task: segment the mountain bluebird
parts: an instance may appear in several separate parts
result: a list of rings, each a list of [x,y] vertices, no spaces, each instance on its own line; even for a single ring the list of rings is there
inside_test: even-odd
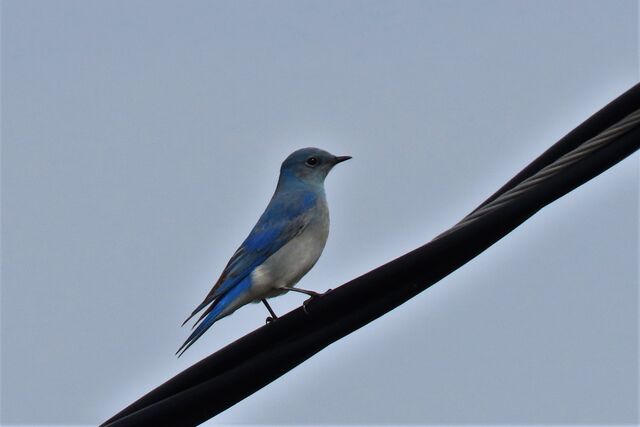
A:
[[[351,158],[347,156],[335,156],[318,148],[303,148],[289,155],[282,164],[276,190],[266,209],[244,242],[232,256],[218,280],[204,300],[191,314],[183,324],[207,307],[194,326],[194,330],[177,352],[181,355],[216,322],[247,303],[263,301],[273,319],[277,317],[265,299],[283,294],[288,291],[296,291],[315,297],[320,294],[307,290],[293,288],[297,283],[315,264],[323,251],[329,232],[329,216],[324,187],[324,180],[331,169],[337,164]]]

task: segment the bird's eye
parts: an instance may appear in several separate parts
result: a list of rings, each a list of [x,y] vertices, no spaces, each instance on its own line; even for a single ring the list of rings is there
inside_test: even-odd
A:
[[[311,157],[307,159],[305,163],[308,165],[313,167],[313,166],[317,165],[318,161],[319,160],[315,157]]]

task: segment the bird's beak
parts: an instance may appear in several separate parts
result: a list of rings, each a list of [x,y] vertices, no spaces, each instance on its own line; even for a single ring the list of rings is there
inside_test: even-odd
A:
[[[351,156],[336,156],[334,160],[334,163],[337,164],[343,162],[352,158]]]

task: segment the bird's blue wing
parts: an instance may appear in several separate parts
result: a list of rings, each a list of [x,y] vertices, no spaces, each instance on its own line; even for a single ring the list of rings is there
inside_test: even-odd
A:
[[[281,193],[273,197],[269,205],[249,235],[231,258],[218,280],[207,296],[185,321],[183,325],[196,314],[235,287],[257,267],[294,237],[300,234],[308,224],[309,217],[307,213],[314,207],[317,201],[317,196],[312,192],[305,191],[292,193]],[[197,323],[213,309],[213,304],[200,317]]]
[[[301,233],[309,222],[309,212],[316,204],[317,196],[309,191],[293,194],[287,193],[273,198],[269,205],[250,234],[240,247],[231,258],[217,282],[204,300],[192,313],[183,324],[203,309],[208,306],[194,325],[195,329],[175,354],[181,355],[217,321],[221,318],[225,308],[232,304],[246,292],[251,286],[250,275],[252,271],[293,238]]]

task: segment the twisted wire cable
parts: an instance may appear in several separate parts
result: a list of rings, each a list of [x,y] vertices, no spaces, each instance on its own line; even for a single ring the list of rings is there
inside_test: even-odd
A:
[[[564,169],[581,160],[591,153],[611,143],[632,129],[640,123],[640,109],[628,115],[618,122],[603,131],[599,134],[583,143],[573,150],[562,156],[552,163],[543,168],[511,189],[502,194],[492,201],[477,208],[452,227],[434,238],[436,240],[457,230],[467,226],[481,217],[501,207],[525,193],[542,182],[557,174]]]

